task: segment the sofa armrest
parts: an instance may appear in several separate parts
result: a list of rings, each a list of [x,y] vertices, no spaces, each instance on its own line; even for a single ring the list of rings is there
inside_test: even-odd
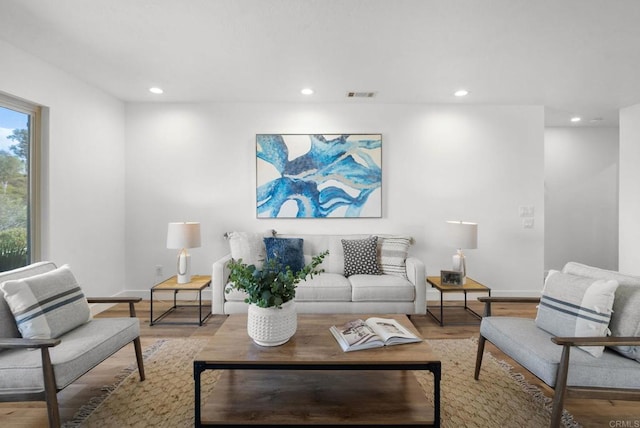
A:
[[[540,302],[540,297],[510,297],[506,296],[500,297],[485,296],[481,297],[477,297],[478,301],[485,303],[483,317],[491,316],[491,303],[536,303],[536,304]]]
[[[45,348],[52,347],[56,346],[61,343],[61,339],[36,339],[14,338],[0,338],[0,349],[18,349],[22,348],[26,349],[33,348]]]
[[[135,318],[136,316],[135,308],[134,304],[139,302],[143,299],[139,297],[90,297],[86,299],[88,303],[116,303],[114,304],[123,303],[128,303],[129,307],[130,317]]]
[[[225,293],[225,289],[230,273],[230,271],[227,266],[229,261],[231,260],[231,254],[228,254],[213,263],[212,270],[212,278],[211,282],[212,294],[212,314],[224,314]]]
[[[426,314],[426,272],[424,263],[419,259],[412,257],[408,257],[405,262],[406,266],[406,273],[409,280],[414,286],[416,292],[415,296],[414,309],[414,314]]]

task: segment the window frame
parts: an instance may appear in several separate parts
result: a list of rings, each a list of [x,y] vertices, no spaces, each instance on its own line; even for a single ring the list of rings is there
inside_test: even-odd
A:
[[[43,107],[37,104],[0,91],[0,106],[29,115],[29,142],[27,179],[28,183],[28,195],[27,220],[28,224],[27,237],[29,246],[28,251],[28,264],[41,260],[42,254],[42,220],[41,215],[42,211],[41,194],[42,165],[43,119]]]

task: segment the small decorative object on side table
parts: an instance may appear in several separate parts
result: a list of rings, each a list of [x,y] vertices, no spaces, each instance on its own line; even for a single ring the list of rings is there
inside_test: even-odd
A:
[[[202,315],[202,290],[210,286],[211,280],[211,276],[207,275],[193,275],[189,283],[178,283],[178,277],[174,276],[160,283],[153,286],[150,291],[150,326],[152,326],[168,315],[179,307],[197,307],[199,310],[199,317],[196,323],[201,326],[211,315],[211,306],[208,305],[209,309],[207,314]],[[166,292],[173,291],[173,306],[154,319],[153,311],[154,292]],[[198,292],[198,305],[178,305],[176,299],[178,291]],[[193,324],[193,322],[164,322],[168,324]]]
[[[441,326],[444,326],[443,297],[444,293],[458,293],[462,292],[464,295],[464,306],[454,306],[448,307],[449,309],[458,308],[463,309],[477,318],[481,320],[482,316],[467,306],[467,292],[486,292],[491,297],[491,289],[488,287],[468,277],[465,284],[461,285],[442,284],[440,276],[429,276],[426,281],[440,292],[440,305],[439,310],[440,314],[439,318],[430,310],[427,304],[427,313],[433,317]],[[455,323],[458,324],[468,324],[466,323]]]
[[[442,285],[462,286],[464,282],[463,279],[463,273],[459,271],[453,271],[441,270],[440,280]]]

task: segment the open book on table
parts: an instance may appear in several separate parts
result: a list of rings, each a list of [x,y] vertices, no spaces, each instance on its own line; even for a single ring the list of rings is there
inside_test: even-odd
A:
[[[394,319],[372,317],[365,320],[359,319],[350,321],[340,326],[332,326],[330,330],[344,352],[360,350],[393,345],[417,342],[423,341],[408,330]]]

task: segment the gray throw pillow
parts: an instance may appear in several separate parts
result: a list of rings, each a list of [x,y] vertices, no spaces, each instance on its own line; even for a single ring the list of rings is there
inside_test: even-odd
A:
[[[377,258],[377,236],[373,236],[365,239],[349,240],[341,239],[344,255],[344,273],[345,277],[358,274],[379,275],[380,273]]]

